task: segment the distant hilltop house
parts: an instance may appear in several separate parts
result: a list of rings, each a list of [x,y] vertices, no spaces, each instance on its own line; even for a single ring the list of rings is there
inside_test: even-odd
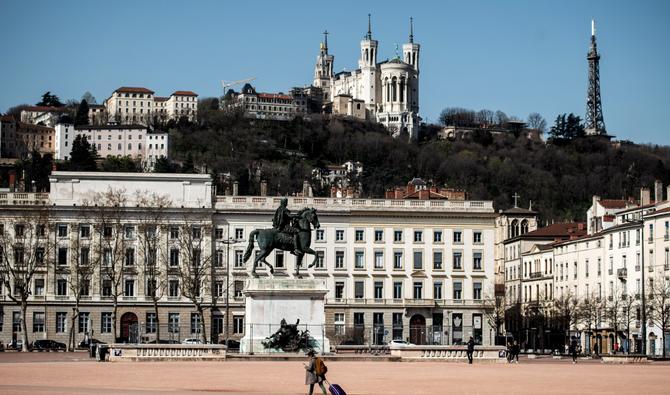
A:
[[[155,121],[164,122],[170,120],[177,120],[184,117],[191,121],[195,121],[197,117],[198,93],[179,90],[174,92],[168,97],[155,96],[153,90],[141,87],[120,87],[114,91],[110,97],[103,102],[104,110],[97,106],[93,112],[94,117],[89,121],[100,121],[96,124],[104,124],[110,122],[122,124],[133,124],[148,125]],[[92,115],[91,109],[88,116]]]
[[[53,154],[55,149],[55,131],[53,127],[46,126],[17,121],[13,116],[0,116],[0,158],[22,158],[28,156],[33,150],[37,151],[41,154]]]
[[[246,83],[239,93],[231,89],[226,94],[223,106],[228,105],[244,108],[245,116],[249,118],[288,121],[299,115],[304,116],[310,113],[320,112],[321,104],[320,98],[322,94],[320,89],[314,87],[298,88],[292,88],[288,95],[281,92],[277,93],[257,92],[253,85]]]
[[[362,185],[358,178],[363,174],[363,164],[357,161],[347,161],[340,165],[329,165],[324,168],[315,168],[312,172],[312,179],[320,183],[321,187],[330,187],[330,197],[337,198],[357,198],[361,196]]]
[[[61,116],[68,114],[69,110],[64,107],[38,106],[29,106],[21,109],[20,118],[21,122],[28,124],[41,125],[53,127]]]
[[[385,196],[386,199],[407,199],[430,200],[466,200],[466,193],[462,190],[445,187],[437,187],[429,184],[420,178],[414,178],[405,186],[396,186],[386,191]]]

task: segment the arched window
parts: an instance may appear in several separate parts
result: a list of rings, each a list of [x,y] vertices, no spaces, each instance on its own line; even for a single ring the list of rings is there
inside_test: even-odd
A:
[[[511,228],[511,237],[515,237],[519,235],[519,224],[517,220],[516,219],[512,221]]]
[[[365,61],[368,62],[369,60],[369,55],[367,47],[365,50],[364,58],[365,56]]]
[[[528,233],[528,222],[527,220],[523,220],[521,223],[521,234],[525,234]]]
[[[373,65],[374,65],[374,58],[375,60],[374,53],[374,48],[371,48],[370,51],[370,64]]]
[[[403,77],[401,77],[400,82],[400,90],[399,101],[402,103],[404,101],[405,89],[405,78]]]
[[[393,102],[397,101],[397,79],[398,78],[394,77],[392,79],[392,100]]]

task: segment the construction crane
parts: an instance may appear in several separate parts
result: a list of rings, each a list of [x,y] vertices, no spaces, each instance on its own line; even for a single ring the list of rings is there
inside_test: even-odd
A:
[[[225,96],[227,92],[227,91],[230,87],[245,83],[252,81],[256,79],[256,77],[249,77],[251,78],[243,79],[244,80],[231,81],[221,80],[222,85],[223,89],[223,95]]]

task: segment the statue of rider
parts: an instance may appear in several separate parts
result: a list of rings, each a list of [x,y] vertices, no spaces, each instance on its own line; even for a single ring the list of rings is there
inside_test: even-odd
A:
[[[298,217],[290,212],[290,211],[287,207],[288,199],[284,196],[280,201],[280,206],[276,210],[273,219],[273,228],[278,230],[283,233],[292,238],[293,242],[293,251],[290,252],[295,255],[299,255],[300,251],[299,246],[298,231],[299,230],[292,226],[292,220]]]

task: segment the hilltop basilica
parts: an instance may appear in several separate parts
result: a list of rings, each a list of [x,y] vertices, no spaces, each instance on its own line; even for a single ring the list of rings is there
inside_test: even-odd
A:
[[[419,57],[420,45],[414,42],[412,20],[410,17],[410,31],[407,43],[402,45],[402,60],[399,55],[390,60],[377,61],[378,49],[378,40],[373,40],[370,19],[368,21],[368,30],[360,44],[361,51],[357,70],[333,73],[334,65],[334,55],[328,53],[327,32],[324,32],[324,40],[321,44],[315,68],[313,86],[323,89],[323,102],[332,105],[332,112],[380,122],[388,128],[392,135],[397,136],[405,131],[412,139],[417,137],[421,118],[418,114],[419,108]]]

